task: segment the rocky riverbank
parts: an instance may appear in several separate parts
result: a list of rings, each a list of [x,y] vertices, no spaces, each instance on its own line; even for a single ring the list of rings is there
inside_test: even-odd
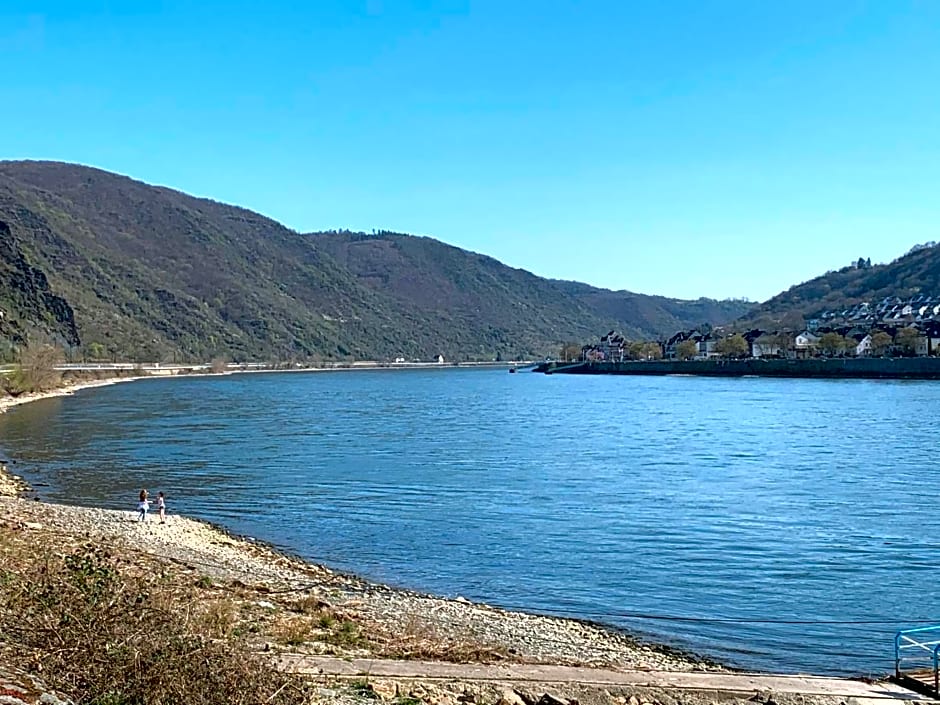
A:
[[[594,665],[632,669],[688,671],[720,668],[714,664],[650,644],[639,643],[628,635],[583,622],[508,611],[459,599],[452,600],[383,586],[289,557],[250,539],[232,537],[209,524],[170,514],[167,523],[136,521],[135,513],[43,503],[6,496],[0,499],[0,511],[8,521],[29,531],[75,545],[89,540],[129,556],[145,556],[207,578],[213,582],[251,587],[272,604],[272,614],[301,600],[319,604],[357,625],[358,637],[343,645],[317,640],[313,631],[309,643],[298,636],[290,646],[316,653],[334,653],[343,655],[412,656],[462,661],[471,660]],[[281,647],[272,641],[267,648]]]
[[[145,595],[173,614],[201,614],[199,625],[216,641],[232,640],[271,663],[298,673],[308,688],[303,702],[362,705],[382,699],[397,705],[588,705],[665,705],[757,702],[784,705],[846,705],[852,698],[815,692],[766,692],[745,676],[742,688],[703,688],[693,676],[735,675],[717,665],[636,640],[628,635],[583,622],[508,611],[459,599],[451,600],[383,586],[290,557],[249,539],[234,537],[206,523],[170,514],[167,523],[137,523],[135,513],[51,504],[8,496],[0,499],[0,574],[11,570],[8,553],[28,546],[36,562],[64,558],[65,566],[96,576],[101,567],[86,568],[90,555],[103,555],[107,565],[123,574],[149,580]],[[57,702],[52,697],[81,696],[61,686],[38,657],[6,659],[20,647],[7,641],[8,629],[0,635],[0,670],[6,694],[31,693],[9,703]],[[344,676],[341,669],[322,667],[330,662],[341,664],[412,662],[432,666],[427,675],[357,666]],[[554,665],[605,668],[608,675],[548,678]],[[609,680],[609,672],[644,673],[627,684]],[[433,663],[474,664],[461,673],[455,665],[434,674]],[[584,670],[554,669],[562,674]],[[25,572],[21,562],[15,572]]]

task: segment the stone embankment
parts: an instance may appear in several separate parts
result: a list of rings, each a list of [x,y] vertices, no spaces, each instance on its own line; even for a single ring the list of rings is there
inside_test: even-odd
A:
[[[824,379],[907,379],[940,380],[940,358],[934,357],[907,358],[761,359],[726,360],[651,360],[643,361],[563,363],[547,362],[537,365],[534,371],[552,374],[671,376],[742,377],[757,376],[762,377]]]

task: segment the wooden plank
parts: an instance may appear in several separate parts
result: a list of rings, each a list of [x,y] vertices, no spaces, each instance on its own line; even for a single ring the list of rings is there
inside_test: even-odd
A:
[[[936,697],[940,696],[934,687],[935,680],[933,670],[925,671],[901,673],[899,677],[893,677],[891,680],[899,684],[916,692],[932,697]]]

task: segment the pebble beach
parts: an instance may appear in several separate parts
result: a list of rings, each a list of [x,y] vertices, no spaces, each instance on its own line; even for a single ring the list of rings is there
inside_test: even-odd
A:
[[[22,482],[8,475],[0,481],[0,510],[6,518],[30,531],[44,532],[114,546],[130,554],[142,554],[183,566],[219,581],[238,581],[281,595],[319,597],[336,608],[389,634],[422,631],[445,642],[471,644],[521,662],[614,666],[628,669],[679,670],[709,669],[717,666],[652,645],[642,644],[624,634],[582,622],[508,611],[459,599],[445,599],[380,585],[295,559],[251,539],[234,537],[211,525],[172,513],[163,525],[152,515],[146,523],[137,522],[137,513],[45,503],[16,497],[24,488]]]

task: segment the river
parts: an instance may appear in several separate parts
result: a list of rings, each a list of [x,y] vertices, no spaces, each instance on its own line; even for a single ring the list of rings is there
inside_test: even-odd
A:
[[[940,518],[933,505],[939,382],[915,382],[569,376],[448,368],[428,370],[258,374],[139,381],[25,405],[0,416],[0,447],[46,500],[132,510],[140,487],[167,492],[168,509],[209,520],[316,561],[390,584],[514,608],[595,620],[749,669],[849,674],[888,672],[892,667],[894,629],[940,619],[940,591],[932,589],[940,553]]]

